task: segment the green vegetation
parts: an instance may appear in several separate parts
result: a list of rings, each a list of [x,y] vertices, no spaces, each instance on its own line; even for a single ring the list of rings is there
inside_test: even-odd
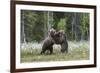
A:
[[[27,10],[21,10],[21,31],[20,33],[21,37],[20,41],[21,39],[21,62],[32,62],[37,61],[35,62],[44,61],[60,61],[77,60],[85,60],[89,59],[89,45],[86,41],[90,42],[89,41],[89,37],[90,33],[89,26],[89,13],[73,12],[59,12],[47,11],[43,11]],[[48,35],[48,31],[52,28],[53,28],[58,31],[61,30],[63,30],[65,33],[67,37],[67,40],[72,42],[68,42],[69,44],[69,48],[68,46],[69,52],[66,54],[61,54],[59,46],[58,48],[54,48],[54,53],[51,55],[46,54],[44,55],[40,55],[41,49],[42,48],[38,46],[38,44],[33,45],[35,44],[33,43],[41,43]],[[24,48],[23,46],[24,43]],[[28,44],[29,43],[31,44]],[[36,46],[38,47],[35,47]]]
[[[52,28],[53,28],[58,31],[59,30],[64,30],[64,31],[66,35],[68,40],[73,41],[73,40],[77,41],[84,40],[89,40],[89,13],[85,13],[71,12],[58,12],[46,11],[42,11],[26,10],[21,10],[21,41],[22,43],[27,42],[40,42],[47,37],[48,33],[48,31]]]
[[[60,51],[60,48],[54,48],[54,53],[51,55],[46,54],[42,55],[40,54],[41,50],[40,48],[35,48],[37,49],[33,48],[35,49],[30,48],[32,49],[21,50],[21,62],[36,62],[51,61],[65,61],[80,60],[88,60],[89,58],[89,48],[86,42],[85,42],[81,44],[77,43],[78,44],[74,44],[77,42],[71,43],[73,42],[69,42],[69,47],[70,45],[69,50],[69,52],[67,53],[62,54]],[[79,44],[78,46],[76,45]]]

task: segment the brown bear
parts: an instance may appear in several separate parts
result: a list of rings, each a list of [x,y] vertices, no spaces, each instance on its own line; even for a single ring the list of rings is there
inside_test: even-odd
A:
[[[49,32],[48,33],[48,37],[44,40],[42,48],[41,54],[45,53],[46,51],[50,51],[49,55],[50,54],[54,53],[53,52],[53,48],[54,40],[52,37],[54,37],[54,35],[56,31],[52,28],[52,30],[51,28]]]
[[[51,28],[48,34],[48,37],[44,40],[42,48],[41,54],[45,53],[46,51],[50,51],[49,55],[50,54],[54,53],[53,52],[53,45],[56,44],[61,45],[61,51],[62,53],[66,52],[67,54],[68,50],[68,44],[66,36],[64,32],[65,31],[59,30],[61,31],[56,32],[56,30],[52,28],[52,30]]]
[[[61,45],[61,51],[62,53],[66,52],[67,54],[68,50],[68,45],[67,38],[63,30],[59,30],[61,31],[56,32],[53,38],[55,42],[55,44],[57,44]]]

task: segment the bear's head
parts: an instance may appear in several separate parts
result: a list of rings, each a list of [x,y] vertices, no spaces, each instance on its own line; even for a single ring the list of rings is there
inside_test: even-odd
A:
[[[49,36],[53,38],[55,36],[56,30],[52,28],[50,29],[48,35],[49,33]]]

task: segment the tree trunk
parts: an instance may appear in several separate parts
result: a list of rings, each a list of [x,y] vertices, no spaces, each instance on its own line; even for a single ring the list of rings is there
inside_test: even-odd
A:
[[[47,27],[47,12],[44,12],[44,38],[46,38],[48,33],[47,30],[48,32]]]
[[[75,21],[73,16],[72,23],[72,41],[74,38],[74,25]]]
[[[72,38],[73,36],[75,40],[78,41],[82,38],[81,37],[80,33],[81,35],[80,30],[80,14],[78,13],[74,13],[72,23]]]
[[[49,12],[48,10],[48,22],[47,23],[48,27],[48,31],[52,28],[53,20],[53,12]]]
[[[22,43],[26,43],[25,33],[24,30],[25,32],[24,25],[25,25],[24,22],[24,10],[22,13],[22,35],[21,33],[22,37]]]

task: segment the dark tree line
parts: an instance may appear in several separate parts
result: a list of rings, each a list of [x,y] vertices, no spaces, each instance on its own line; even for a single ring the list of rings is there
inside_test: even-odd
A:
[[[73,40],[77,41],[84,40],[89,40],[89,13],[85,13],[69,12],[60,12],[44,11],[39,11],[25,10],[21,10],[21,41],[22,43],[27,42],[41,42],[46,36],[47,38],[48,31],[52,28],[53,28],[58,31],[59,30],[64,30],[66,34],[68,40],[72,40],[73,42]]]

